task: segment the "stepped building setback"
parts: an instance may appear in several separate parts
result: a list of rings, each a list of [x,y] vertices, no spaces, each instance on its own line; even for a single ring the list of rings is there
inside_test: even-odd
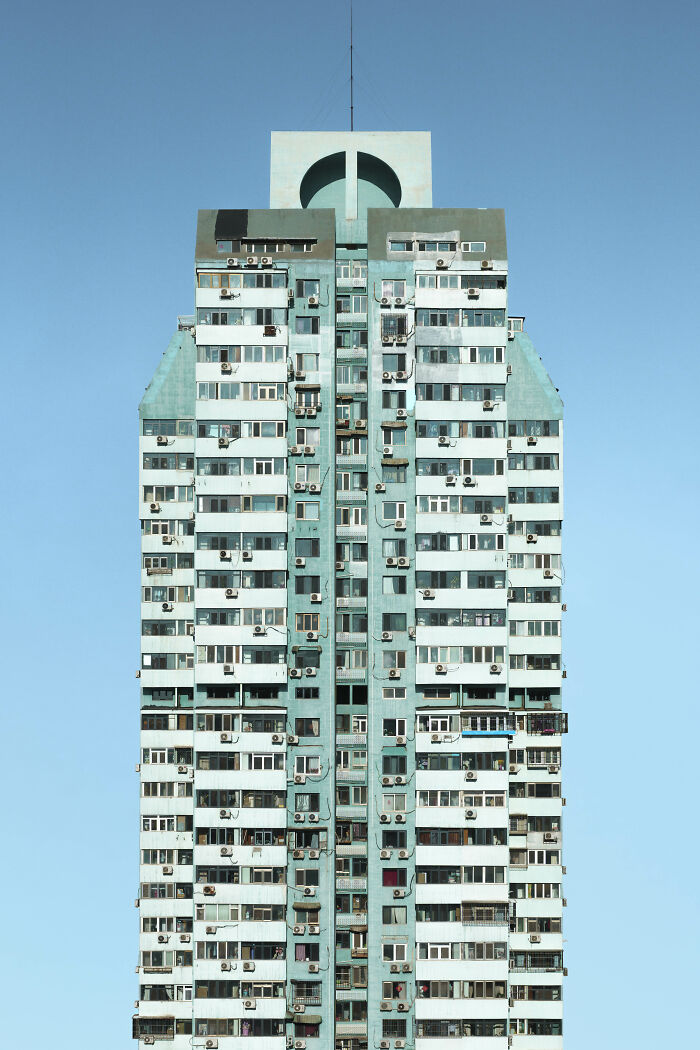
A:
[[[267,1050],[479,1050],[562,1050],[562,751],[568,717],[562,712],[562,403],[519,317],[508,317],[505,213],[497,208],[433,208],[429,133],[285,133],[272,134],[270,209],[200,210],[195,255],[193,316],[183,316],[140,404],[141,636],[139,959],[133,1033],[140,1045]]]

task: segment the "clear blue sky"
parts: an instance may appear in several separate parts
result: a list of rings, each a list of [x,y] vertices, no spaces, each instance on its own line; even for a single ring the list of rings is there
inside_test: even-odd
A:
[[[129,1047],[136,963],[138,696],[137,404],[181,313],[191,312],[195,220],[197,207],[267,207],[269,130],[329,130],[348,126],[346,5],[338,2],[103,3],[38,1],[5,9],[0,54],[2,159],[2,271],[6,460],[5,556],[4,774],[9,822],[5,836],[4,1045],[30,1050]],[[357,129],[432,130],[435,206],[505,206],[507,213],[513,313],[526,313],[528,329],[566,402],[567,705],[572,730],[568,740],[566,1037],[568,1050],[656,1050],[692,1039],[697,947],[694,828],[690,805],[697,778],[688,738],[697,722],[689,688],[697,627],[698,566],[680,543],[698,516],[696,456],[697,326],[693,305],[698,285],[698,7],[691,2],[496,3],[355,0]]]

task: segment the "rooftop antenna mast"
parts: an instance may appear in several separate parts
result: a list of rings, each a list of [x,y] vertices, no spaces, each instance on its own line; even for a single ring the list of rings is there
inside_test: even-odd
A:
[[[354,100],[353,95],[354,87],[353,64],[353,7],[352,0],[350,0],[350,130],[354,131]]]

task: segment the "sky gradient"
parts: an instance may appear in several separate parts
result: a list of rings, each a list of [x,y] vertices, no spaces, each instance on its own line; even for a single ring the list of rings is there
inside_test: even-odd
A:
[[[179,0],[106,4],[40,1],[5,11],[0,47],[2,268],[7,494],[2,518],[5,589],[5,860],[4,1045],[31,1050],[125,1050],[137,984],[138,818],[137,814],[139,589],[137,499],[137,404],[175,328],[177,313],[192,313],[195,220],[198,207],[267,207],[270,130],[340,130],[349,127],[346,4],[309,2],[187,4]],[[567,1050],[651,1050],[688,1043],[698,936],[690,805],[696,777],[678,739],[695,725],[694,674],[686,663],[697,633],[698,569],[693,557],[678,554],[682,528],[698,521],[698,491],[692,444],[698,410],[684,400],[698,384],[695,300],[698,286],[698,7],[688,2],[502,3],[477,7],[457,0],[355,0],[355,128],[432,131],[434,206],[505,207],[509,243],[510,313],[527,315],[526,327],[565,401],[565,705],[571,726],[565,756],[566,978],[564,1031]]]

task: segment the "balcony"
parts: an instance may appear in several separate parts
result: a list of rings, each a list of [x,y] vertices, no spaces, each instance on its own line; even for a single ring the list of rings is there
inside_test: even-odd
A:
[[[367,347],[336,347],[336,359],[339,361],[358,361],[365,362],[367,358]]]
[[[367,668],[358,668],[336,667],[336,681],[362,681],[366,679],[367,673]]]
[[[335,918],[337,927],[344,927],[367,926],[367,912],[358,912],[351,914],[336,914]]]
[[[340,382],[336,384],[336,390],[337,394],[349,394],[353,395],[358,394],[367,393],[368,387],[367,381],[346,383]]]
[[[336,632],[336,643],[341,643],[359,645],[365,645],[367,641],[367,633],[347,632]]]
[[[294,995],[294,1004],[302,1004],[306,1006],[320,1006],[322,1002],[321,995]]]
[[[367,489],[355,489],[353,490],[338,490],[336,493],[336,501],[339,503],[351,503],[364,504],[367,499]]]
[[[347,312],[336,312],[336,327],[340,328],[367,329],[367,320],[368,316],[366,312],[361,313]]]
[[[367,891],[367,878],[336,878],[336,890],[348,890]]]
[[[366,770],[358,770],[336,769],[336,782],[341,783],[363,783],[366,779]]]
[[[336,291],[350,291],[365,290],[367,283],[367,277],[336,277]]]
[[[359,746],[365,747],[367,743],[367,734],[336,734],[336,746],[342,748],[346,747]]]
[[[367,454],[351,454],[347,455],[339,454],[335,457],[336,466],[366,466],[367,462]]]

